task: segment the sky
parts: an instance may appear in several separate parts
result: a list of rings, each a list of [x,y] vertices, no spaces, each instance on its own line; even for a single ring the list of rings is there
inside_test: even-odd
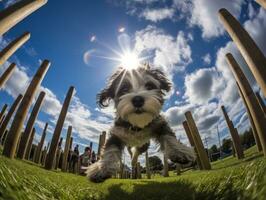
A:
[[[185,111],[191,110],[194,117],[202,138],[206,138],[208,145],[218,144],[217,127],[223,138],[229,138],[228,131],[220,107],[224,104],[235,126],[241,134],[250,127],[246,111],[236,88],[235,81],[225,60],[225,53],[232,53],[241,66],[255,91],[260,91],[246,64],[218,18],[218,9],[227,8],[241,23],[250,34],[264,53],[266,53],[266,42],[265,38],[266,24],[266,11],[253,1],[249,0],[183,0],[78,0],[74,1],[66,0],[53,1],[49,0],[47,4],[23,20],[0,38],[0,49],[4,48],[8,43],[26,31],[31,33],[31,39],[11,57],[0,69],[1,74],[11,62],[17,63],[17,68],[0,93],[1,107],[7,102],[10,106],[19,93],[24,93],[32,77],[44,59],[51,60],[51,65],[36,95],[35,101],[40,91],[46,91],[46,96],[36,123],[37,134],[35,142],[39,140],[45,123],[49,122],[48,133],[46,144],[50,140],[63,102],[68,89],[72,84],[75,88],[75,94],[72,100],[62,133],[64,138],[68,126],[73,125],[73,135],[75,144],[79,144],[81,150],[92,141],[96,151],[100,133],[109,129],[112,125],[114,117],[114,110],[112,106],[101,110],[96,104],[96,95],[106,84],[107,78],[122,64],[118,60],[125,49],[130,49],[135,52],[153,67],[164,71],[173,84],[173,88],[167,95],[162,113],[165,117],[181,142],[188,144],[188,140],[182,126]],[[1,0],[0,9],[7,7],[16,2],[16,0]],[[158,155],[156,144],[152,144],[149,151],[150,155]]]

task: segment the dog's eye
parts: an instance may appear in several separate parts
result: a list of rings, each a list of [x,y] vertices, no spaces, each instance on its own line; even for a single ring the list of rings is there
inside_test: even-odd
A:
[[[145,88],[148,90],[152,90],[157,88],[155,84],[151,82],[147,82],[145,85]]]
[[[129,92],[130,88],[128,85],[122,85],[118,93],[120,95],[121,95],[125,94]]]

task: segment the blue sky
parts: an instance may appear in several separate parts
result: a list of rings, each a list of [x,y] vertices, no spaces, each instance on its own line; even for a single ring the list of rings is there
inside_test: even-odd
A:
[[[217,11],[224,6],[239,20],[259,45],[265,54],[266,50],[266,42],[263,33],[266,29],[266,12],[253,1],[243,0],[230,1],[210,0],[188,0],[184,1],[172,0],[133,0],[129,1],[113,0],[101,0],[51,1],[17,25],[2,37],[0,41],[0,47],[3,48],[6,44],[26,31],[31,31],[31,39],[10,58],[9,62],[5,64],[2,70],[6,68],[10,62],[16,62],[19,67],[0,93],[1,106],[5,103],[11,104],[17,95],[24,92],[29,81],[40,65],[41,60],[47,59],[51,61],[51,66],[44,80],[40,89],[47,92],[46,98],[36,124],[39,135],[47,120],[50,126],[47,141],[51,137],[57,117],[66,93],[70,85],[75,86],[76,92],[75,97],[73,98],[62,135],[66,135],[66,129],[69,124],[73,125],[75,142],[86,146],[90,141],[97,142],[100,132],[109,128],[114,115],[111,107],[106,110],[100,110],[96,104],[96,94],[105,86],[107,78],[118,66],[120,62],[104,58],[118,58],[114,51],[122,52],[122,48],[127,44],[142,55],[149,55],[148,61],[154,67],[163,69],[173,83],[173,89],[168,95],[164,108],[162,112],[182,142],[187,143],[187,139],[181,124],[184,119],[184,111],[192,110],[203,138],[207,137],[210,144],[217,143],[216,129],[217,124],[224,137],[228,137],[228,132],[220,109],[220,105],[225,105],[232,119],[241,132],[250,126],[242,103],[237,93],[234,81],[224,58],[225,53],[230,52],[234,54],[246,73],[253,87],[258,90],[256,83],[243,60],[218,19]],[[0,10],[16,1],[14,0],[0,1]],[[151,147],[151,153],[155,153],[156,147]]]

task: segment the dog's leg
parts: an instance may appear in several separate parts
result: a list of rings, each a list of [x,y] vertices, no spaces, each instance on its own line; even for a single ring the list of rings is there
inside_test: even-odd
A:
[[[158,139],[159,143],[160,143],[161,149],[166,156],[168,158],[173,162],[184,164],[191,164],[191,165],[195,164],[196,157],[193,149],[186,146],[182,144],[178,141],[177,140],[173,132],[168,134],[165,134],[160,136]]]
[[[122,154],[122,150],[124,146],[120,140],[115,136],[111,136],[107,141],[105,145],[101,156],[99,161],[88,167],[86,173],[89,179],[94,182],[102,182],[106,179],[111,177],[116,171],[118,169],[119,169],[121,154]]]
[[[136,147],[131,150],[132,154],[132,159],[131,163],[132,167],[132,179],[136,179],[137,177],[137,167],[138,157],[140,154],[137,148]]]

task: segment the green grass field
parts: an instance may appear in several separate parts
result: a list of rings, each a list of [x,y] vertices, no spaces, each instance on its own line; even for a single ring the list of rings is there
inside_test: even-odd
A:
[[[266,200],[266,159],[260,154],[256,152],[256,148],[253,147],[245,152],[245,159],[239,161],[235,158],[231,157],[212,163],[213,170],[209,171],[188,171],[179,176],[173,174],[168,178],[161,177],[152,179],[130,180],[111,179],[99,184],[91,183],[84,177],[57,171],[48,171],[27,161],[11,160],[0,155],[0,200],[22,200],[27,199],[31,200],[40,199],[60,199],[65,200],[86,199],[103,199],[110,200],[114,199],[137,200],[145,199],[150,200],[157,200],[178,199],[182,200],[189,199],[249,199],[247,200],[256,199]]]

